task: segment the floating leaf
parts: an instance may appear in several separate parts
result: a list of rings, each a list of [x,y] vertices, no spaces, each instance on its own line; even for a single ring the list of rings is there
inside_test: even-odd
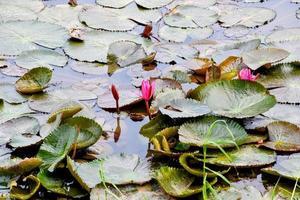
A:
[[[25,4],[23,0],[16,0],[12,1],[0,0],[0,5],[10,5],[17,6],[29,9],[35,12],[38,12],[42,10],[45,6],[43,2],[44,1],[38,0],[27,0]]]
[[[172,196],[181,198],[186,197],[202,192],[202,186],[200,185],[192,185],[195,181],[195,177],[190,174],[186,171],[182,169],[173,168],[165,166],[157,170],[155,174],[155,178],[163,189],[169,194]],[[214,179],[210,184],[214,184],[218,180]]]
[[[18,199],[25,200],[29,199],[36,193],[40,186],[40,182],[39,179],[32,175],[29,175],[22,180],[23,183],[21,185],[13,186],[12,187],[10,193],[10,197],[14,199]]]
[[[109,63],[113,64],[113,63],[117,64],[121,67],[129,66],[130,65],[135,64],[142,61],[142,59],[146,57],[146,54],[144,50],[141,46],[142,45],[133,42],[127,41],[119,41],[113,43],[109,45],[108,55],[107,59]]]
[[[28,70],[17,66],[13,64],[9,64],[7,67],[3,68],[0,67],[0,72],[5,75],[8,76],[19,77],[23,76],[27,71],[28,73]]]
[[[269,118],[274,120],[290,122],[290,123],[300,125],[300,117],[299,115],[300,111],[300,107],[296,105],[284,104],[276,104],[275,106],[268,111],[262,114],[265,116]]]
[[[82,110],[83,107],[79,104],[75,104],[77,103],[70,101],[72,102],[67,102],[62,104],[58,106],[58,109],[55,109],[55,111],[51,113],[47,121],[49,123],[51,123],[55,121],[58,115],[61,115],[61,119],[65,119],[71,117]]]
[[[165,6],[169,4],[173,1],[175,0],[152,0],[151,2],[146,0],[135,0],[135,1],[138,5],[143,7],[149,9],[159,8]]]
[[[31,10],[27,8],[13,5],[9,5],[1,4],[0,2],[0,8],[3,12],[1,13],[0,20],[1,23],[9,21],[32,20],[36,20],[37,18],[37,17],[36,13]]]
[[[42,49],[38,49],[40,50],[35,50],[25,51],[20,54],[16,59],[16,64],[20,67],[27,69],[32,69],[38,67],[46,67],[52,70],[52,66],[57,66],[62,67],[67,63],[68,59],[63,55],[57,52],[50,50]]]
[[[211,10],[192,5],[179,5],[173,9],[163,17],[165,23],[170,26],[182,28],[192,28],[203,27],[214,24],[217,20],[218,16],[216,12]]]
[[[43,67],[37,67],[39,68],[34,68],[29,71],[16,81],[16,90],[24,94],[31,94],[41,92],[47,85],[50,81],[52,77],[52,71],[47,68]]]
[[[299,164],[300,160],[299,153],[294,153],[296,154],[291,154],[291,155],[283,159],[279,160],[278,159],[276,163],[273,167],[263,168],[262,171],[266,173],[278,176],[280,176],[293,180],[299,180],[300,176],[299,171],[300,171]]]
[[[79,16],[79,18],[81,22],[86,24],[90,27],[96,29],[100,29],[112,31],[128,31],[133,29],[133,28],[138,25],[133,21],[130,19],[120,11],[115,9],[105,8],[97,6],[98,7],[87,7],[82,10]],[[101,17],[101,21],[97,20],[100,16]]]
[[[257,7],[243,7],[236,9],[231,12],[226,13],[221,15],[219,19],[219,20],[222,24],[221,25],[225,27],[227,27],[241,25],[251,28],[252,28],[263,25],[268,22],[272,21],[276,16],[276,12],[272,10],[267,8]]]
[[[96,3],[102,6],[114,8],[120,8],[124,7],[132,2],[134,0],[121,0],[117,1],[111,0],[96,0]]]
[[[38,144],[42,141],[42,139],[41,137],[36,135],[28,134],[24,133],[26,134],[19,134],[12,137],[10,142],[9,143],[10,146],[14,148],[22,148],[27,147]]]
[[[129,184],[131,183],[138,184],[142,184],[151,180],[150,172],[150,168],[149,164],[147,160],[142,160],[138,155],[132,154],[113,154],[113,155],[105,157],[102,162],[103,163],[101,168],[100,169],[101,172],[105,178],[105,182],[112,184],[121,185]]]
[[[83,27],[84,27],[80,22],[78,18],[78,16],[82,8],[82,6],[77,6],[61,5],[57,5],[52,7],[47,7],[40,12],[38,16],[38,20],[40,21],[57,24],[62,26],[68,29]],[[52,14],[55,13],[55,15]]]
[[[164,108],[169,105],[172,100],[180,99],[184,99],[185,97],[185,96],[184,92],[180,89],[167,89],[169,88],[165,89],[161,92],[156,95],[154,101],[152,101],[151,106],[153,108],[157,109],[161,107],[162,108]]]
[[[180,142],[185,143],[192,145],[201,147],[205,145],[212,148],[217,148],[216,144],[223,147],[232,147],[245,143],[245,138],[246,140],[247,135],[246,131],[237,123],[229,119],[224,118],[220,118],[212,116],[207,116],[198,119],[193,122],[183,124],[178,131],[179,137]],[[214,122],[216,124],[212,127],[211,127]]]
[[[266,37],[265,41],[268,43],[282,42],[295,41],[299,41],[300,39],[300,28],[287,28],[289,29],[284,29],[275,31]]]
[[[0,100],[0,124],[7,121],[12,119],[17,118],[25,114],[31,113],[35,112],[34,111],[30,109],[26,103],[13,105],[14,104],[10,104],[3,102],[3,105]]]
[[[27,172],[29,172],[38,167],[42,164],[42,160],[38,158],[27,158],[23,159],[17,158],[12,159],[8,158],[10,159],[3,160],[0,165],[0,174],[11,175],[21,175]]]
[[[14,84],[6,83],[0,83],[0,99],[2,99],[9,103],[14,103],[14,104],[18,103],[22,103],[27,101],[27,99],[22,95],[16,91]]]
[[[12,56],[17,55],[24,51],[39,49],[38,45],[49,48],[53,49],[59,47],[60,47],[64,44],[68,37],[67,31],[63,28],[57,25],[53,24],[35,21],[14,21],[0,24],[0,55],[8,55]]]
[[[71,180],[71,177],[66,170],[58,171],[56,169],[56,171],[52,173],[46,170],[41,169],[37,176],[41,183],[43,187],[52,192],[70,197],[75,198],[79,198],[83,197],[87,195],[85,191],[79,186],[75,183],[74,182],[73,177]],[[70,183],[67,185],[66,187],[66,183]]]
[[[190,46],[182,44],[161,43],[160,43],[156,45],[152,48],[157,52],[156,56],[156,60],[160,62],[166,63],[175,62],[181,61],[185,59],[191,59],[197,56],[198,52],[198,51]]]
[[[268,165],[274,163],[276,160],[276,153],[272,151],[258,148],[253,145],[244,145],[240,147],[238,148],[240,149],[234,149],[226,152],[231,159],[230,161],[229,158],[223,154],[219,154],[217,157],[213,158],[208,158],[206,159],[207,163],[215,165],[228,167],[245,168],[260,167]]]
[[[262,49],[253,50],[249,52],[244,53],[242,57],[243,58],[243,62],[250,68],[253,70],[257,70],[260,67],[269,64],[271,64],[284,59],[284,58],[288,57],[289,54],[290,53],[285,50],[276,48],[260,48]]]
[[[185,29],[167,26],[164,26],[160,28],[158,33],[161,38],[168,41],[177,42],[184,42],[187,40],[200,40],[205,39],[209,37],[213,34],[213,29],[209,27],[199,28],[193,29],[195,28],[189,28]]]
[[[240,38],[247,35],[250,31],[250,29],[242,25],[236,25],[238,26],[233,26],[228,28],[224,30],[224,34],[226,37],[233,38]]]
[[[172,1],[174,2],[169,5],[168,4],[168,8],[172,8],[171,9],[179,5],[193,5],[205,8],[207,8],[211,6],[212,6],[217,3],[217,0],[189,0],[188,1],[184,0],[178,0],[176,1]]]
[[[79,132],[79,134],[76,143],[76,148],[79,149],[85,148],[90,146],[96,143],[100,137],[102,133],[102,129],[100,125],[94,121],[94,120],[83,117],[75,117],[67,119],[63,122],[65,123],[75,127]]]
[[[78,134],[76,131],[75,127],[73,127],[69,125],[63,125],[59,127],[54,131],[47,136],[41,146],[37,155],[43,162],[42,167],[48,169],[48,171],[53,172],[54,170],[57,166],[66,156],[71,150],[73,146],[73,145],[76,141]]]
[[[154,0],[150,2],[145,0],[121,0],[117,1],[111,0],[96,0],[97,4],[101,5],[102,6],[114,8],[122,8],[126,6],[134,1],[140,6],[144,8],[150,9],[159,8],[164,6],[172,2],[174,0]]]
[[[205,105],[195,100],[189,99],[174,99],[176,100],[172,100],[168,106],[164,108],[165,107],[160,107],[159,110],[160,110],[162,114],[170,116],[172,118],[183,118],[196,117],[201,116],[207,114],[211,112],[209,108]]]
[[[136,88],[122,85],[118,88],[119,90],[119,94],[120,98],[119,103],[120,108],[131,105],[135,104],[142,101],[142,99],[140,94],[140,90]],[[111,92],[110,88],[107,88],[106,92],[102,94],[98,98],[98,99],[97,103],[99,107],[107,109],[114,109],[116,108],[116,104]]]
[[[204,101],[214,113],[224,116],[229,117],[241,118],[252,117],[267,111],[268,110],[273,107],[276,103],[275,97],[269,94],[267,90],[260,84],[256,82],[251,81],[239,80],[225,80],[207,84],[203,86],[202,85],[197,88],[192,92],[191,96],[198,100],[204,100]]]
[[[82,187],[88,191],[89,191],[93,188],[98,184],[102,182],[100,175],[101,160],[96,160],[89,162],[83,163],[79,163],[74,161],[69,157],[67,157],[67,167],[76,180],[80,183]]]
[[[268,126],[267,125],[269,137],[269,141],[266,142],[261,145],[276,151],[285,152],[291,152],[300,151],[300,144],[299,146],[300,140],[300,131],[299,127],[293,124],[286,122],[281,121],[271,122]]]

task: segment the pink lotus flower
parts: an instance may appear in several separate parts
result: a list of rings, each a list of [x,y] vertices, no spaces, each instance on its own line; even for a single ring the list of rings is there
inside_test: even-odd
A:
[[[143,80],[142,83],[142,89],[141,87],[142,93],[142,97],[145,101],[149,101],[152,97],[154,93],[155,87],[155,82],[151,82],[148,80]]]
[[[254,81],[258,78],[259,74],[255,75],[253,75],[251,69],[247,68],[243,68],[243,69],[239,71],[239,79],[244,80]]]
[[[148,80],[143,80],[142,83],[141,92],[142,90],[142,98],[143,98],[145,102],[146,110],[150,120],[151,120],[151,115],[149,105],[149,101],[152,97],[154,93],[155,87],[155,82],[151,82]]]

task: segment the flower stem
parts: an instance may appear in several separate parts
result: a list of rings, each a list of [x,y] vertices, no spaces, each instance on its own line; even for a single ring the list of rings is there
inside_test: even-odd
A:
[[[150,121],[151,119],[151,115],[149,105],[149,101],[145,100],[146,109],[149,119]]]
[[[119,101],[120,100],[116,100],[116,101],[117,114],[120,114]]]

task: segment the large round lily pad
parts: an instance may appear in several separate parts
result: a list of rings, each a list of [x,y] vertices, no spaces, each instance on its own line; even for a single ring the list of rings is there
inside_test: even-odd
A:
[[[263,48],[255,50],[254,50],[247,52],[242,55],[243,61],[247,66],[253,70],[255,70],[262,66],[269,64],[271,64],[284,59],[284,58],[288,57],[289,53],[289,52],[283,49],[273,48]]]
[[[25,4],[23,0],[6,1],[8,0],[0,0],[0,5],[7,5],[18,6],[20,7],[29,9],[37,13],[38,12],[42,10],[45,6],[42,0],[27,0]]]
[[[220,154],[214,158],[208,158],[206,159],[207,163],[220,166],[232,167],[241,168],[245,168],[260,167],[268,165],[274,163],[276,160],[276,153],[270,150],[257,148],[255,145],[244,145],[240,147],[238,148],[240,149],[234,149],[226,152],[230,158],[230,159],[226,156],[224,154]]]
[[[270,140],[265,143],[261,144],[264,146],[273,150],[283,152],[291,152],[300,151],[300,128],[297,126],[288,122],[280,121],[276,121],[271,123],[267,126],[268,129],[269,139]]]
[[[38,67],[46,67],[52,70],[52,66],[57,66],[62,67],[66,64],[68,60],[67,57],[57,52],[50,50],[41,49],[37,50],[23,51],[16,59],[16,64],[20,67],[27,69],[32,69]]]
[[[267,8],[253,7],[242,7],[237,9],[236,9],[231,12],[226,13],[221,15],[219,19],[219,20],[222,24],[221,25],[225,27],[227,27],[241,25],[251,28],[263,25],[268,22],[272,20],[276,17],[276,12],[272,10]]]
[[[300,112],[300,108],[298,105],[286,104],[276,104],[275,106],[268,111],[262,114],[265,116],[273,120],[283,121],[290,122],[290,123],[300,125],[300,118],[299,114]]]
[[[211,10],[196,6],[192,5],[179,5],[173,9],[167,14],[163,17],[165,23],[170,26],[182,28],[191,28],[204,27],[213,24],[217,21],[218,16],[216,12]]]
[[[32,113],[35,111],[31,110],[27,104],[28,103],[16,104],[10,104],[2,101],[2,104],[0,99],[0,124],[7,121],[12,119],[17,118],[25,114]]]
[[[0,22],[3,23],[9,21],[32,20],[36,20],[37,18],[37,17],[36,13],[31,10],[27,8],[13,5],[9,5],[1,4],[0,2],[0,9],[2,10],[0,18]]]
[[[76,131],[76,128],[69,125],[62,125],[45,138],[45,139],[38,152],[37,157],[41,159],[43,161],[42,168],[48,169],[48,171],[53,172],[55,168],[56,168],[60,161],[62,161],[71,150],[73,146],[73,145],[76,141],[78,134]]]
[[[274,96],[270,95],[268,91],[260,84],[256,82],[251,81],[239,80],[226,80],[222,81],[214,82],[203,86],[203,85],[200,86],[192,92],[191,96],[196,99],[204,101],[214,113],[228,117],[241,118],[252,117],[265,112],[272,108],[276,104],[276,100]]]
[[[0,167],[0,174],[11,175],[21,175],[27,172],[29,172],[38,167],[42,164],[42,160],[38,158],[27,158],[23,159],[17,158],[13,158],[15,159],[7,159],[1,162]]]
[[[166,192],[172,196],[181,198],[190,196],[201,192],[202,190],[202,185],[192,185],[195,181],[195,177],[190,174],[186,171],[182,169],[173,168],[165,166],[155,171],[155,178],[159,183],[160,185],[165,191]],[[214,184],[216,181],[216,179],[214,179],[211,184]]]
[[[299,41],[300,39],[300,28],[286,28],[288,29],[277,30],[272,33],[266,37],[265,41],[268,43],[282,42],[293,41]]]
[[[67,31],[62,27],[58,25],[47,23],[35,21],[14,21],[0,24],[0,55],[4,55],[13,56],[17,55],[24,51],[31,50],[39,49],[39,45],[45,47],[53,49],[59,47],[63,46],[68,37]]]
[[[205,145],[209,147],[217,148],[218,146],[225,147],[233,147],[237,144],[238,145],[242,144],[246,142],[247,134],[243,127],[237,123],[229,119],[224,118],[220,118],[212,116],[207,116],[209,117],[204,117],[200,118],[193,122],[182,124],[178,132],[179,136],[179,139],[181,142],[201,147]]]
[[[113,154],[113,155],[103,158],[102,163],[100,168],[100,172],[103,173],[103,177],[105,177],[105,182],[118,185],[123,185],[133,183],[138,184],[142,184],[151,180],[150,171],[150,166],[147,160],[142,160],[144,159],[139,158],[139,156],[135,154]]]
[[[14,84],[6,83],[0,83],[0,99],[2,99],[9,103],[13,103],[14,104],[26,102],[28,100],[25,97],[16,91]]]
[[[52,71],[47,68],[43,67],[37,67],[39,68],[34,68],[29,71],[16,81],[16,88],[20,93],[27,94],[31,94],[41,92],[47,85],[50,81],[52,77]]]
[[[102,133],[102,129],[100,125],[96,122],[94,120],[83,117],[74,117],[66,120],[63,122],[65,123],[75,127],[79,132],[79,134],[76,143],[76,148],[79,149],[88,147],[92,145],[97,142],[100,137]]]

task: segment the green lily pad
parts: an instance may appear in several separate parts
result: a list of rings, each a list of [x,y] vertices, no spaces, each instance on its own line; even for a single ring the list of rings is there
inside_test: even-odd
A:
[[[297,126],[288,122],[280,121],[276,121],[271,123],[266,127],[268,128],[269,140],[261,145],[271,149],[272,149],[276,151],[285,152],[291,152],[300,151],[300,128]]]
[[[270,150],[257,148],[256,146],[252,145],[244,145],[239,148],[240,149],[235,149],[225,152],[230,156],[231,160],[223,154],[219,154],[217,157],[213,158],[208,158],[206,159],[207,163],[214,165],[228,167],[244,168],[261,167],[274,163],[276,160],[276,154],[275,152]]]
[[[253,70],[257,70],[260,67],[265,65],[274,63],[288,57],[289,56],[289,52],[283,49],[273,48],[263,48],[259,49],[253,50],[252,51],[244,53],[242,57],[243,58],[243,62],[250,68]]]
[[[10,193],[10,197],[14,199],[26,200],[31,198],[38,190],[40,186],[40,182],[39,179],[32,175],[29,175],[22,180],[22,184],[16,186],[12,186]],[[27,187],[24,187],[25,186]]]
[[[213,29],[209,27],[199,28],[193,29],[195,28],[189,28],[185,29],[167,26],[164,26],[160,28],[158,33],[161,38],[168,41],[177,42],[185,42],[185,41],[190,39],[193,40],[200,40],[205,39],[209,37],[213,34]]]
[[[38,20],[44,22],[52,23],[60,25],[68,29],[77,28],[81,28],[85,27],[79,22],[78,16],[83,6],[79,5],[74,7],[69,5],[58,5],[51,7],[47,7],[40,12],[38,16]],[[55,13],[55,15],[52,14]]]
[[[42,137],[36,135],[28,134],[19,134],[12,137],[10,142],[9,143],[10,146],[14,148],[22,148],[27,147],[38,144],[42,142]]]
[[[79,134],[76,143],[76,148],[79,149],[85,148],[90,146],[94,144],[98,141],[101,136],[102,132],[102,129],[100,125],[96,122],[94,120],[83,117],[75,117],[67,119],[63,122],[65,123],[75,127],[75,128],[79,130]]]
[[[47,121],[49,123],[51,123],[55,121],[57,116],[60,115],[61,115],[61,119],[66,119],[73,116],[74,115],[82,110],[83,107],[79,104],[74,103],[71,101],[72,102],[67,102],[59,105],[50,115]]]
[[[48,190],[52,192],[70,197],[75,198],[81,198],[87,195],[86,191],[81,188],[73,179],[68,173],[68,171],[64,169],[62,170],[56,170],[56,171],[52,173],[46,170],[41,169],[37,176],[40,181],[41,185],[47,189]],[[66,186],[66,183],[70,183],[68,184]]]
[[[294,153],[296,154],[292,154],[283,159],[277,161],[275,165],[273,167],[263,168],[262,171],[269,174],[277,176],[281,176],[292,180],[299,180],[300,176],[299,171],[300,171],[299,166],[300,158],[299,153]]]
[[[193,91],[190,95],[195,99],[204,101],[213,112],[219,115],[228,117],[241,118],[252,117],[265,112],[272,108],[276,104],[276,100],[274,96],[270,95],[266,89],[260,84],[256,82],[251,81],[239,80],[225,80],[221,81],[215,82],[200,86]]]
[[[37,17],[36,13],[31,10],[27,8],[13,5],[10,5],[0,4],[0,8],[3,12],[1,14],[0,18],[0,22],[3,23],[9,21],[32,20],[36,20],[37,18]]]
[[[184,93],[181,89],[171,89],[167,88],[165,89],[164,89],[160,92],[155,94],[155,98],[151,103],[151,108],[157,109],[161,108],[165,108],[166,107],[170,104],[172,100],[183,99],[185,98],[185,94]]]
[[[236,9],[231,12],[226,13],[221,15],[219,19],[219,20],[222,24],[221,25],[225,27],[229,27],[238,25],[242,25],[247,27],[252,28],[263,25],[268,22],[272,21],[276,16],[276,12],[272,10],[267,8],[257,7],[242,7],[237,9]]]
[[[67,63],[68,59],[63,55],[57,52],[51,50],[41,49],[37,49],[39,50],[34,50],[26,51],[22,52],[16,59],[16,63],[18,66],[29,70],[38,67],[46,67],[50,69],[53,69],[52,65],[53,66],[57,66],[62,67]]]
[[[171,126],[177,125],[176,124],[176,122],[171,118],[165,115],[158,115],[149,122],[142,126],[140,130],[140,133],[144,136],[149,138],[150,139],[156,134],[160,131]]]
[[[291,122],[289,123],[296,124],[300,124],[300,117],[299,115],[300,111],[300,107],[296,105],[286,104],[276,104],[275,106],[268,111],[262,114],[265,116],[273,120]]]
[[[100,175],[100,170],[101,162],[100,160],[96,160],[89,162],[83,163],[79,163],[74,161],[69,157],[67,157],[67,167],[73,176],[80,184],[85,190],[89,191],[97,185],[102,182]]]
[[[131,105],[133,105],[142,101],[142,96],[141,98],[140,90],[134,87],[123,85],[119,87],[118,86],[119,98],[119,104],[120,108]],[[111,90],[110,88],[106,88],[106,91],[98,97],[98,99],[97,103],[99,107],[106,109],[115,109],[116,107],[116,103],[111,92]]]
[[[29,108],[27,104],[27,103],[18,104],[14,105],[15,104],[9,104],[5,102],[1,105],[1,101],[0,104],[0,124],[12,119],[17,118],[25,114],[31,113],[35,112]]]
[[[0,174],[11,175],[21,175],[27,172],[29,172],[38,167],[42,164],[42,160],[38,158],[24,158],[26,159],[17,158],[9,159],[11,158],[4,160],[3,160],[0,165]]]
[[[39,49],[38,45],[52,49],[63,46],[68,37],[67,31],[63,28],[58,25],[47,23],[35,21],[11,21],[13,22],[8,22],[0,24],[0,55],[4,55],[13,56],[17,55],[24,51]]]
[[[247,134],[243,127],[234,121],[226,118],[222,118],[211,116],[208,116],[197,119],[196,121],[183,124],[180,128],[178,132],[179,136],[179,140],[183,143],[186,143],[192,145],[201,147],[205,145],[212,148],[217,148],[216,144],[222,147],[234,147],[237,143],[237,145],[244,144]],[[212,128],[212,125],[214,122],[215,124]],[[211,131],[209,134],[209,130]]]
[[[162,114],[170,116],[172,118],[185,118],[196,117],[201,116],[207,114],[211,112],[209,108],[205,105],[198,101],[190,99],[175,99],[177,100],[172,100],[169,105],[164,108],[165,107],[160,107],[159,110],[160,110]]]
[[[179,62],[185,60],[191,59],[197,57],[198,53],[198,51],[194,48],[188,45],[180,44],[164,43],[160,43],[153,46],[153,50],[156,51],[156,55],[155,60],[164,63]]]
[[[265,41],[268,43],[282,42],[295,41],[299,41],[300,39],[300,28],[286,28],[288,29],[277,30],[272,33],[266,37]]]
[[[41,92],[47,85],[50,81],[52,77],[52,71],[47,68],[43,67],[37,67],[39,68],[34,68],[29,71],[16,81],[16,90],[24,94],[31,94]]]
[[[142,61],[142,59],[146,57],[146,54],[144,50],[141,45],[133,42],[127,41],[120,41],[110,44],[107,58],[108,62],[112,64],[113,63],[117,64],[121,67],[123,67],[138,63]]]
[[[73,145],[76,141],[78,134],[76,131],[75,127],[73,127],[69,125],[61,125],[61,126],[51,133],[45,138],[43,143],[41,146],[37,155],[37,157],[43,160],[42,168],[45,168],[49,170],[47,171],[53,172],[54,170],[57,166],[66,156],[71,150],[73,146]]]
[[[111,0],[96,0],[96,3],[102,6],[113,8],[122,8],[135,1],[138,5],[144,8],[150,9],[159,8],[165,6],[173,1],[174,0],[154,0],[150,2],[145,0],[121,0],[117,1]]]
[[[8,1],[4,0],[0,0],[0,5],[10,5],[17,6],[29,9],[37,13],[38,12],[42,10],[45,6],[42,0],[30,0],[26,1],[26,3],[25,4],[23,0]]]
[[[158,169],[155,173],[155,178],[163,189],[164,189],[166,193],[170,194],[172,196],[181,198],[186,197],[202,192],[202,185],[192,185],[195,181],[195,177],[193,176],[183,169],[172,168],[170,167],[165,166]],[[214,179],[211,183],[213,185],[218,180]]]
[[[98,6],[94,6],[96,7],[87,7],[83,9],[82,10],[79,16],[80,21],[90,27],[96,29],[101,29],[111,31],[128,31],[133,29],[133,28],[138,25],[133,21],[130,19],[119,10],[107,8],[105,8]],[[101,21],[97,20],[100,16],[101,17]]]
[[[55,121],[54,121],[50,123],[48,123],[48,122],[42,125],[40,129],[39,135],[44,139],[45,138],[52,132],[60,126],[62,119],[61,120],[62,114],[58,114],[60,115],[57,115]]]
[[[191,174],[197,176],[204,177],[204,175],[202,165],[202,159],[197,157],[198,156],[197,153],[185,153],[180,156],[179,161],[182,167]],[[215,177],[218,176],[214,173],[210,172],[206,172],[206,176],[209,177]],[[228,172],[232,168],[230,168],[226,169],[218,172],[221,174],[224,174]],[[194,164],[192,165],[190,167],[190,164]],[[198,167],[195,167],[196,166]]]
[[[217,22],[218,15],[215,11],[192,5],[179,5],[173,9],[163,17],[165,24],[166,24],[173,27],[186,28],[192,28],[203,27],[211,25]]]
[[[28,100],[25,97],[16,91],[14,84],[6,83],[0,83],[0,99],[4,99],[6,102],[14,104],[26,102]]]
[[[147,160],[140,159],[138,155],[134,154],[114,154],[103,158],[102,165],[100,168],[100,172],[102,173],[106,183],[114,184],[118,185],[133,184],[142,184],[151,181],[150,170],[150,166]]]

